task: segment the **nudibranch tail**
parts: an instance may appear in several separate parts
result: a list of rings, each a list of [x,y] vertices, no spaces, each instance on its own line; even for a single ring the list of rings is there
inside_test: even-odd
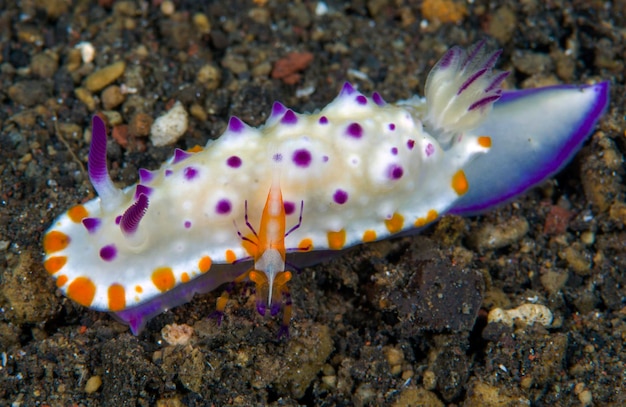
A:
[[[475,128],[486,118],[494,102],[499,99],[501,92],[501,84],[508,75],[508,72],[492,71],[501,51],[497,51],[490,53],[485,52],[485,42],[481,41],[471,47],[466,51],[459,47],[452,47],[432,69],[427,79],[425,87],[425,95],[427,106],[426,122],[437,132],[441,132],[440,139],[444,142],[449,141],[455,134]]]
[[[105,211],[111,210],[117,207],[123,200],[123,196],[122,191],[115,186],[109,175],[107,167],[107,140],[106,127],[104,122],[99,116],[94,115],[92,119],[92,139],[89,152],[88,161],[88,172],[90,180],[101,200],[101,205]]]

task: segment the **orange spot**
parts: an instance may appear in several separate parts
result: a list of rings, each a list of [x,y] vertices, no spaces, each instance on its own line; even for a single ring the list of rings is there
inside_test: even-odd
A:
[[[142,286],[138,285],[135,286],[135,291],[138,293],[142,293],[143,291],[143,290]]]
[[[373,230],[366,230],[363,235],[362,240],[364,242],[371,242],[376,240],[377,236],[375,231]]]
[[[402,230],[404,224],[404,220],[403,216],[396,212],[397,213],[394,213],[391,219],[385,220],[385,223],[386,227],[391,234],[396,233]]]
[[[78,223],[88,216],[89,213],[83,205],[76,205],[68,210],[67,214],[73,222]]]
[[[162,292],[167,291],[171,289],[175,286],[175,280],[174,275],[171,268],[167,267],[162,267],[154,270],[151,277],[152,281],[157,288]]]
[[[313,244],[312,239],[308,238],[305,238],[301,240],[298,245],[298,250],[303,252],[307,252],[312,250],[313,248]]]
[[[451,185],[454,190],[458,195],[462,195],[466,193],[469,189],[469,185],[463,170],[458,170],[452,177]]]
[[[203,147],[199,145],[196,145],[191,148],[187,150],[188,152],[195,153],[203,151]]]
[[[427,222],[425,218],[419,218],[414,222],[414,226],[416,227],[420,227],[425,226]]]
[[[199,261],[198,266],[201,273],[205,273],[211,268],[212,262],[211,258],[208,256],[203,256]]]
[[[108,289],[108,299],[109,309],[112,311],[118,311],[123,310],[126,306],[125,294],[125,290],[123,286],[119,284],[112,284]]]
[[[47,254],[59,251],[65,249],[68,245],[71,239],[67,235],[61,232],[57,231],[51,231],[44,236],[43,242],[43,246],[44,250]]]
[[[65,256],[58,256],[56,257],[52,257],[48,259],[44,262],[44,267],[48,272],[49,274],[53,274],[57,272],[63,268],[67,261],[67,257]]]
[[[337,250],[344,248],[346,237],[346,233],[344,229],[336,232],[332,231],[327,233],[328,245],[330,249]]]
[[[189,282],[190,278],[188,273],[187,272],[183,272],[181,276],[181,281],[182,283],[186,283]]]
[[[64,286],[67,282],[68,281],[68,277],[65,275],[61,275],[57,278],[56,283],[57,287],[60,288]]]
[[[226,250],[225,254],[225,258],[228,263],[234,263],[236,260],[236,256],[233,250],[228,249],[230,250]]]
[[[491,138],[488,136],[481,136],[479,137],[478,138],[478,144],[483,147],[486,148],[490,148],[492,144]]]
[[[438,217],[438,213],[436,210],[432,209],[430,210],[429,210],[426,217],[426,221],[429,223],[435,221]]]
[[[463,2],[451,0],[424,0],[421,7],[422,16],[429,21],[438,21],[442,23],[460,23],[468,13],[467,8]]]
[[[95,295],[96,287],[90,279],[86,277],[77,277],[70,283],[67,292],[67,296],[76,302],[84,306],[90,306],[92,302]]]

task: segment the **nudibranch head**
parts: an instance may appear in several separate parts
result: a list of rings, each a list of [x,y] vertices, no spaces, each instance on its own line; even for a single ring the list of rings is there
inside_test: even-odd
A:
[[[443,142],[448,141],[456,134],[475,128],[486,118],[494,103],[500,98],[502,81],[508,76],[509,72],[494,71],[493,67],[502,51],[497,51],[490,53],[485,52],[485,42],[481,41],[466,50],[456,46],[449,49],[430,72],[425,85],[425,97],[427,105],[426,123],[436,132],[440,133],[439,137]]]

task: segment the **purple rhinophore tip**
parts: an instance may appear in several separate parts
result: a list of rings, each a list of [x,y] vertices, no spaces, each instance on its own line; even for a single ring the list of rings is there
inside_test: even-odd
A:
[[[348,82],[345,82],[340,92],[339,96],[348,96],[354,93],[355,91],[354,87]]]
[[[256,305],[257,311],[261,316],[265,316],[266,310],[266,305],[262,300],[258,300]]]
[[[137,183],[136,190],[134,196],[135,200],[138,200],[141,195],[146,195],[146,197],[150,196],[153,191],[153,189],[144,185],[138,184]]]
[[[461,69],[462,69],[466,68],[469,64],[473,62],[475,59],[481,52],[486,43],[485,40],[481,40],[470,48],[466,59],[463,63],[461,67]]]
[[[459,95],[469,87],[479,78],[485,74],[488,70],[484,68],[479,70],[473,74],[462,84],[457,92],[457,96]]]
[[[272,107],[271,117],[277,117],[282,116],[287,109],[282,103],[275,101]]]
[[[153,172],[146,169],[140,168],[139,171],[139,178],[141,183],[148,183],[153,180],[155,175]]]
[[[500,99],[501,95],[499,93],[498,95],[494,95],[483,98],[475,102],[471,105],[469,106],[468,111],[471,111],[488,105]]]
[[[378,92],[374,92],[372,95],[372,99],[376,105],[380,106],[384,106],[386,103],[382,97]]]
[[[234,133],[239,133],[243,131],[245,127],[245,125],[241,119],[240,119],[236,116],[232,116],[229,121],[228,126],[228,130]]]
[[[358,95],[355,99],[356,103],[360,105],[366,105],[367,103],[367,98],[363,95]]]
[[[109,178],[106,161],[107,147],[106,128],[104,122],[100,117],[95,115],[92,119],[92,139],[89,152],[88,161],[88,169],[89,177],[96,190],[100,193],[98,190],[100,186],[105,184]]]
[[[89,234],[91,234],[95,233],[101,224],[101,220],[98,218],[84,218],[83,220],[82,218],[82,222]]]
[[[191,156],[191,154],[186,152],[183,150],[176,148],[175,151],[174,157],[172,163],[172,164],[176,164],[182,161]]]
[[[277,315],[280,310],[281,306],[280,302],[275,302],[271,304],[270,311],[270,315],[273,317]]]
[[[148,197],[144,194],[141,194],[138,198],[136,202],[131,205],[125,212],[122,216],[120,223],[120,227],[124,235],[131,235],[135,233],[138,228],[140,222],[146,213],[149,203]]]
[[[293,124],[297,123],[298,119],[295,113],[290,109],[288,109],[283,116],[281,120],[281,123],[286,124]]]
[[[500,87],[501,83],[509,76],[510,72],[511,71],[503,71],[505,72],[501,72],[495,76],[489,86],[485,89],[485,93],[488,93],[499,87]]]

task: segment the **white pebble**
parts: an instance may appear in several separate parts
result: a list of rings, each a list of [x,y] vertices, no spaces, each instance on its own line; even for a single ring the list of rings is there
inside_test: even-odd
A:
[[[488,323],[499,322],[512,327],[515,319],[526,325],[532,325],[537,323],[549,328],[553,320],[553,315],[550,309],[544,305],[538,304],[523,304],[518,307],[510,310],[503,310],[500,308],[495,308],[490,311],[488,315]]]
[[[95,56],[95,47],[89,42],[81,42],[77,44],[76,44],[75,48],[79,49],[81,53],[81,56],[83,63],[88,63],[92,62]]]
[[[180,102],[178,100],[173,107],[167,112],[155,120],[151,128],[151,140],[154,146],[163,146],[171,144],[175,142],[186,132],[188,125],[188,113]]]

